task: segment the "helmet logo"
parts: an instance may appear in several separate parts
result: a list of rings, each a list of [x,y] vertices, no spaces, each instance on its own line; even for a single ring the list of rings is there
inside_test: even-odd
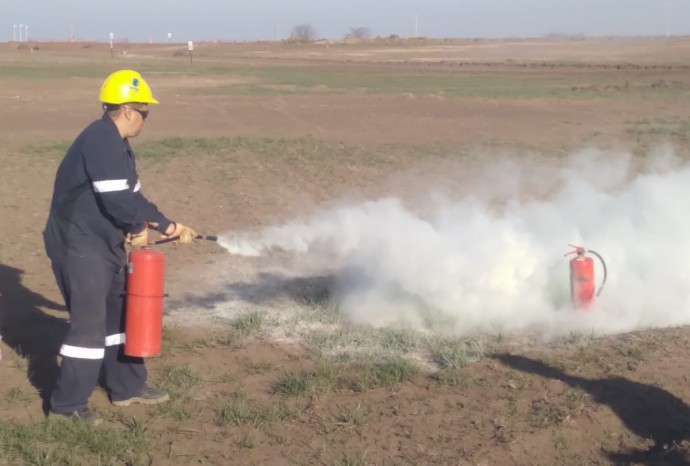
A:
[[[140,89],[139,90],[140,81],[139,79],[135,77],[136,78],[132,78],[131,82],[130,91],[132,93],[138,93]]]

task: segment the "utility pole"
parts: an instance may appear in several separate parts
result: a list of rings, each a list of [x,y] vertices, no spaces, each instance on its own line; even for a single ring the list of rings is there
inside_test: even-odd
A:
[[[277,41],[277,20],[274,20],[273,29],[273,37],[274,41]]]
[[[24,25],[20,23],[19,28],[19,41],[21,44],[22,40],[22,30]]]
[[[16,42],[16,36],[17,24],[13,24],[13,42]]]
[[[418,31],[419,17],[417,14],[415,17],[415,23],[414,36],[416,39],[419,35]]]
[[[666,22],[666,38],[670,37],[671,31],[671,0],[667,0]]]
[[[25,42],[28,42],[28,32],[29,26],[27,25],[25,25]]]

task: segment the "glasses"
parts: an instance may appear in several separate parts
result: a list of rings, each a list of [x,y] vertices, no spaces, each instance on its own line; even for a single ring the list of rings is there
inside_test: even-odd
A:
[[[128,108],[130,108],[140,114],[143,120],[145,121],[147,118],[149,111],[147,110],[141,110],[131,106]]]

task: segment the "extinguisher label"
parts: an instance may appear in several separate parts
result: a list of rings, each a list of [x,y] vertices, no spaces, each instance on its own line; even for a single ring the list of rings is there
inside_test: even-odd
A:
[[[127,265],[127,270],[129,274],[133,273],[134,264],[130,262]]]

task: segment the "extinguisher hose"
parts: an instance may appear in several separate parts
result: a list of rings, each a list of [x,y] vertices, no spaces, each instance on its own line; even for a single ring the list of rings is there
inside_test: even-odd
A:
[[[591,250],[586,251],[596,256],[598,258],[602,265],[603,269],[603,273],[604,273],[602,282],[597,291],[596,296],[599,297],[603,290],[607,280],[607,269],[606,264],[604,260],[600,254],[595,251]]]
[[[149,244],[157,245],[162,244],[163,244],[175,241],[179,239],[180,237],[178,236],[174,236],[176,237],[172,237],[159,240],[156,241]],[[198,235],[194,238],[197,239],[212,241],[217,241],[218,237],[214,235]]]

